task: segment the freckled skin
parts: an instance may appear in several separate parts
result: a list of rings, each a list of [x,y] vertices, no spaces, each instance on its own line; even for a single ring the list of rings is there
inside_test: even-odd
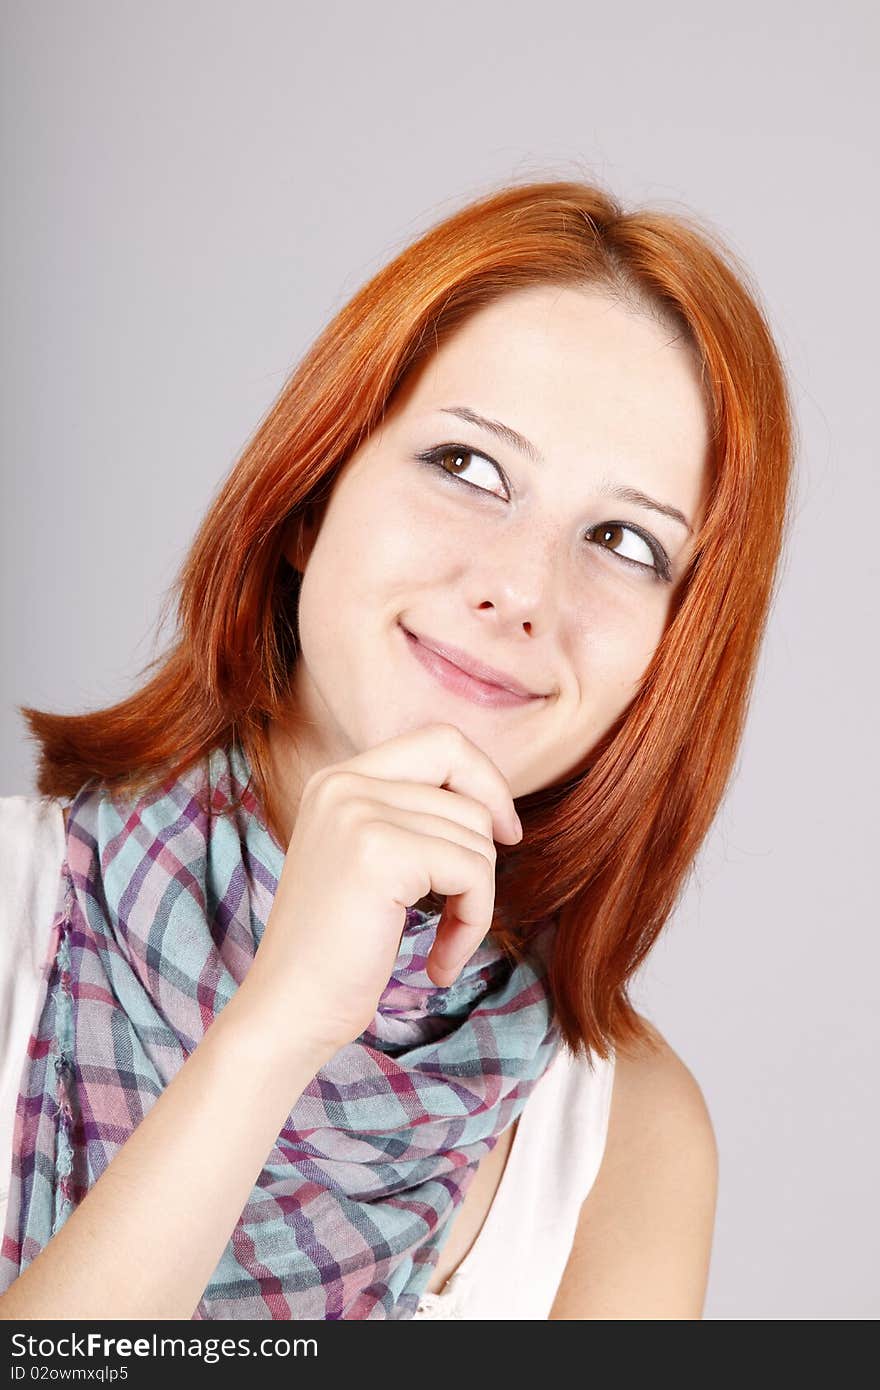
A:
[[[293,818],[302,783],[314,769],[351,756],[406,730],[439,720],[455,723],[498,764],[516,797],[556,783],[575,769],[630,702],[665,628],[694,540],[679,523],[634,504],[600,496],[601,478],[635,487],[685,512],[696,535],[707,497],[709,432],[696,362],[688,349],[651,318],[620,306],[599,291],[541,286],[511,293],[473,316],[398,392],[382,424],[341,470],[319,528],[287,555],[303,572],[299,620],[301,648],[291,693],[291,704],[310,720],[297,767],[283,722],[270,731],[281,800]],[[408,650],[397,620],[423,635],[451,643],[551,698],[514,708],[481,708],[433,682]],[[584,530],[608,522],[636,525],[659,540],[673,565],[671,584],[625,564],[615,549],[649,563],[651,554],[629,532],[609,545],[584,539]],[[538,465],[479,427],[438,411],[461,404],[512,427],[532,441],[545,457]],[[450,443],[473,451],[461,473],[483,491],[472,490],[415,460],[415,453]],[[501,478],[483,456],[501,466]]]

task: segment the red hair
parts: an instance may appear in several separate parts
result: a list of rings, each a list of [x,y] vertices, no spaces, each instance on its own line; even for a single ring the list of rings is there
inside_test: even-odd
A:
[[[256,429],[204,518],[167,601],[177,598],[177,632],[167,651],[138,673],[146,681],[129,698],[99,711],[69,716],[18,706],[38,746],[37,792],[70,798],[93,777],[123,796],[151,790],[234,738],[244,746],[267,821],[279,840],[279,816],[267,781],[269,725],[285,713],[298,642],[296,611],[299,577],[284,557],[291,536],[307,514],[325,506],[337,472],[381,420],[395,390],[469,315],[509,291],[541,283],[595,287],[674,328],[690,343],[700,363],[712,441],[711,488],[706,514],[660,641],[631,704],[574,776],[516,802],[526,832],[519,847],[501,847],[493,932],[513,960],[523,952],[524,927],[553,914],[558,920],[549,986],[565,1044],[577,1055],[651,1043],[650,1029],[628,999],[627,985],[675,907],[734,769],[788,520],[794,432],[786,378],[770,330],[746,271],[712,232],[689,216],[646,210],[625,211],[612,195],[585,181],[549,181],[504,186],[434,225],[363,286],[320,334]]]

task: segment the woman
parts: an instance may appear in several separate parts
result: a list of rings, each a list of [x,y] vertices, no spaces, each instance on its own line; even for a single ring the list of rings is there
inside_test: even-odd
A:
[[[54,927],[16,1109],[0,1310],[5,1317],[407,1317],[442,1313],[450,1281],[479,1249],[494,1252],[449,1316],[700,1317],[708,1269],[717,1176],[714,1135],[700,1090],[687,1068],[629,1002],[626,986],[674,908],[734,767],[786,523],[792,444],[785,374],[754,293],[707,232],[677,216],[623,209],[603,190],[567,181],[502,188],[433,228],[364,287],[324,332],[262,423],[205,519],[179,581],[180,637],[144,688],[114,708],[76,717],[23,710],[40,747],[38,792],[69,805]],[[496,1229],[510,1153],[522,1201]]]

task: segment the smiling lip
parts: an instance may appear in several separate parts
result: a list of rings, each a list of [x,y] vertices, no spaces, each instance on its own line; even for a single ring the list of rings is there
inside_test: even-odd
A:
[[[545,697],[529,691],[512,677],[475,660],[459,649],[415,634],[400,624],[417,659],[445,686],[477,703],[488,705],[502,705],[523,704],[532,700]]]

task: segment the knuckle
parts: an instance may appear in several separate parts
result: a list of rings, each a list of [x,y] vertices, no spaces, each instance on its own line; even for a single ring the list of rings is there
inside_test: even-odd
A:
[[[497,859],[497,848],[490,836],[481,836],[474,847],[475,851],[490,867],[494,869]]]
[[[458,726],[448,722],[441,722],[436,726],[445,741],[453,743],[456,747],[460,748],[467,744],[468,740],[462,731]]]
[[[351,794],[357,779],[355,774],[347,769],[336,766],[318,770],[310,776],[306,784],[306,790],[310,790],[312,797],[324,800],[334,800]]]
[[[364,821],[369,817],[375,816],[375,804],[366,796],[355,790],[351,794],[343,797],[336,813],[338,818],[350,827],[355,826]]]
[[[472,804],[474,808],[475,815],[480,825],[480,833],[494,843],[493,833],[494,825],[492,811],[483,803],[473,799]]]
[[[423,865],[414,865],[405,889],[406,895],[411,902],[416,902],[423,898],[431,891],[432,885],[431,875]]]
[[[303,786],[303,799],[308,798],[313,799],[316,795],[326,779],[328,772],[324,767],[311,773],[306,780]]]
[[[468,871],[479,877],[487,878],[491,876],[494,880],[495,865],[488,858],[485,852],[480,848],[464,848],[467,857]]]
[[[353,852],[360,866],[367,867],[374,863],[387,849],[391,828],[386,821],[375,818],[364,818],[357,823]]]
[[[351,799],[343,798],[329,807],[333,835],[338,836],[340,846],[344,846],[342,851],[345,857],[349,856],[353,846],[357,847],[362,828],[366,819],[365,809],[357,798]]]

